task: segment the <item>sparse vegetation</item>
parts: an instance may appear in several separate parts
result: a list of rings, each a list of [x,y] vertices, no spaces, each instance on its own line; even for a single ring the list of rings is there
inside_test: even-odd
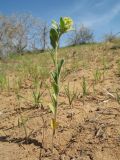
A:
[[[71,90],[70,85],[70,83],[68,83],[64,88],[66,97],[67,97],[69,104],[70,107],[74,106],[73,105],[74,100],[77,99],[78,93],[77,89],[75,88],[75,84]]]
[[[94,73],[94,80],[96,85],[101,79],[102,74],[101,73],[99,69],[100,68],[97,68]]]
[[[41,104],[42,106],[42,99],[43,91],[41,91],[42,87],[42,81],[39,86],[36,81],[35,88],[33,91],[33,94],[34,106],[35,107],[37,108],[41,106],[38,106]]]
[[[21,98],[17,92],[16,96],[17,96],[19,111],[18,112],[19,116],[18,121],[18,127],[21,128],[22,126],[25,134],[25,140],[27,144],[28,142],[28,134],[26,124],[28,120],[28,118],[23,117],[22,112],[21,106],[20,103],[20,98]]]
[[[119,77],[120,75],[120,60],[118,60],[117,65],[117,71],[118,69],[117,73]]]
[[[5,73],[0,73],[0,89],[3,90],[5,88],[6,84],[6,77]]]
[[[82,82],[82,84],[83,96],[86,96],[87,94],[87,84],[86,79],[83,75]]]

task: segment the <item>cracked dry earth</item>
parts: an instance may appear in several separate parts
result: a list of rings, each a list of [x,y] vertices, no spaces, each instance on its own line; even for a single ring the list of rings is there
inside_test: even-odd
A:
[[[0,94],[0,154],[0,160],[64,160],[120,160],[120,105],[117,100],[114,92],[116,88],[120,88],[120,77],[116,75],[116,60],[120,52],[118,49],[118,54],[115,55],[110,63],[110,67],[108,70],[104,81],[100,81],[96,86],[96,91],[94,94],[91,88],[88,94],[84,99],[84,104],[81,94],[76,98],[72,106],[68,106],[68,101],[63,90],[61,91],[60,98],[60,102],[58,110],[58,123],[59,123],[54,141],[54,149],[53,154],[51,150],[52,146],[52,141],[51,137],[52,133],[50,125],[50,120],[52,115],[46,103],[41,107],[35,108],[24,99],[21,100],[22,113],[25,117],[29,117],[26,125],[29,136],[27,143],[24,137],[24,131],[22,127],[18,128],[18,120],[19,116],[18,111],[19,109],[15,94],[16,93],[12,92],[8,95],[5,91]],[[81,81],[82,69],[77,71],[69,74],[66,79],[64,83],[70,81],[71,86],[75,82],[77,89],[82,92],[81,88],[79,88]],[[89,70],[84,72],[84,75],[89,78],[89,82],[92,82],[91,70],[94,68],[94,63]],[[24,89],[24,86],[21,90],[21,94],[26,97],[30,97],[30,89]],[[44,93],[44,99],[49,102],[49,97],[47,93]]]

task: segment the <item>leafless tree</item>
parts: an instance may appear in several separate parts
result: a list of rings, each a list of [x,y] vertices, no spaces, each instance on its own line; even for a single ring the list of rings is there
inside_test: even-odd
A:
[[[107,42],[113,42],[119,39],[120,39],[119,35],[120,33],[120,32],[115,33],[111,32],[104,35],[104,41]]]
[[[26,49],[28,49],[31,41],[33,41],[34,36],[36,31],[36,26],[37,22],[36,18],[35,18],[29,14],[14,14],[14,15],[6,17],[7,16],[0,16],[0,44],[1,48],[5,48],[4,49],[8,48],[9,52],[21,53]]]
[[[93,42],[93,40],[94,36],[92,31],[87,27],[83,25],[81,25],[80,29],[76,29],[78,28],[76,26],[75,29],[70,36],[68,41],[70,42],[67,42],[71,45],[75,45],[88,43]]]
[[[14,24],[14,34],[11,40],[12,44],[12,46],[16,51],[18,53],[22,53],[24,49],[26,49],[29,45],[29,43],[33,38],[35,30],[36,19],[32,16],[28,14],[24,14],[20,15],[13,15],[10,20],[11,20],[12,24]]]
[[[44,50],[48,47],[49,41],[49,28],[46,22],[41,21],[43,20],[40,21],[39,19],[38,23],[37,28],[36,32],[37,30],[37,34],[36,38],[37,44],[39,47],[41,51],[46,51]],[[33,44],[34,44],[35,47],[35,40]]]
[[[49,32],[49,28],[47,24],[48,23],[43,23],[41,27],[40,34],[40,40],[43,52],[45,50],[48,45],[48,40]]]
[[[40,49],[44,51],[47,47],[49,42],[48,43],[49,37],[49,28],[47,24],[41,20],[29,14],[15,14],[11,16],[6,16],[0,15],[0,53],[6,55],[11,52],[12,53],[23,53],[24,50],[31,50],[31,49],[35,50]]]
[[[12,31],[12,24],[11,24],[6,16],[0,15],[0,55],[1,57],[7,55],[9,51],[9,44],[8,46],[9,43]]]

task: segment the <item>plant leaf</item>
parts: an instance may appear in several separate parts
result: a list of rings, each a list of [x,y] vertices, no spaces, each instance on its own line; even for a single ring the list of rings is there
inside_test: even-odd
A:
[[[55,119],[52,119],[51,122],[51,128],[55,130],[57,128],[58,124]]]
[[[54,94],[50,93],[51,98],[52,102],[52,104],[55,108],[57,105],[56,95],[53,93]]]
[[[51,110],[54,115],[56,111],[56,108],[51,104],[49,104],[50,110]]]
[[[64,32],[65,24],[63,18],[61,16],[60,21],[60,26],[61,32]]]
[[[59,87],[55,82],[51,82],[52,86],[53,89],[55,94],[58,95],[59,91]]]
[[[50,53],[50,54],[54,64],[55,66],[55,61],[54,54],[51,50]]]
[[[50,39],[52,47],[55,49],[57,45],[59,37],[58,38],[58,34],[57,30],[56,30],[53,28],[51,28],[50,33]]]
[[[58,25],[56,21],[54,19],[52,22],[52,27],[56,29],[57,30],[58,29]]]
[[[60,75],[62,66],[64,63],[64,59],[61,59],[59,63],[58,64],[58,78]]]
[[[56,71],[53,71],[51,74],[51,75],[53,79],[56,84],[58,83],[58,76]]]

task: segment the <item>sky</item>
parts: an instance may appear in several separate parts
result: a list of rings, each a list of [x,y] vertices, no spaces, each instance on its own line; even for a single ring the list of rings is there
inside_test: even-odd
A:
[[[59,20],[59,17],[64,16],[70,16],[78,27],[82,24],[83,24],[88,27],[94,32],[95,38],[98,41],[102,40],[104,34],[109,33],[111,32],[116,33],[120,31],[120,0],[0,0],[0,12],[1,14],[10,15],[14,13],[29,13],[36,17],[38,17],[42,19],[50,24],[50,23],[52,19]]]

